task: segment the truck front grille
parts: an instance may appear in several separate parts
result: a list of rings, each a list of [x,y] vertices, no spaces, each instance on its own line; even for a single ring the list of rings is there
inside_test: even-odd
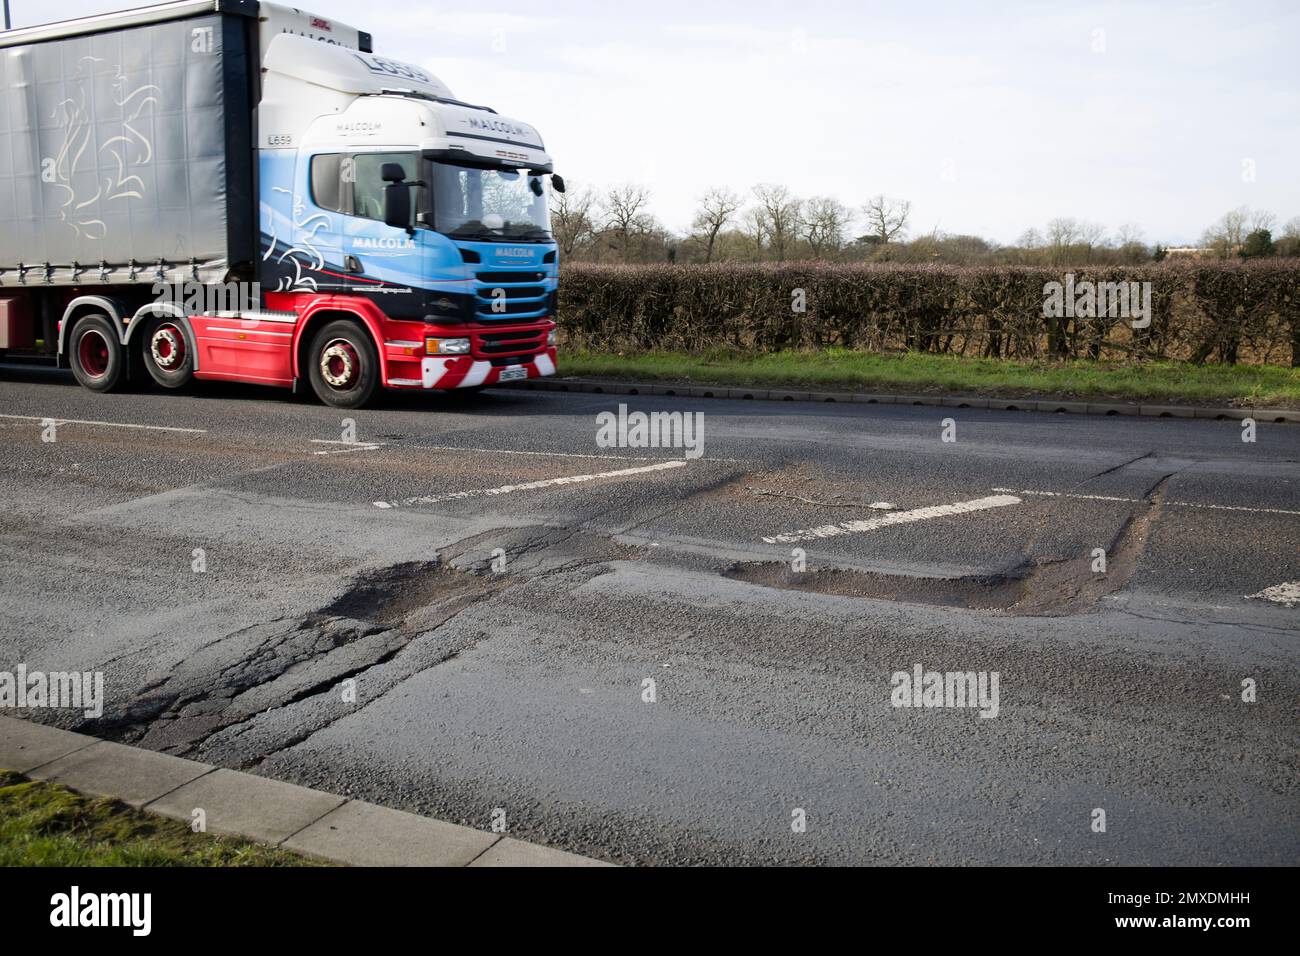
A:
[[[548,296],[544,285],[546,273],[535,270],[483,271],[476,274],[475,317],[480,321],[492,322],[507,318],[511,319],[542,317],[548,312]]]
[[[477,332],[473,334],[475,354],[479,357],[490,359],[494,366],[502,366],[525,363],[546,349],[547,328],[538,328],[495,332]]]

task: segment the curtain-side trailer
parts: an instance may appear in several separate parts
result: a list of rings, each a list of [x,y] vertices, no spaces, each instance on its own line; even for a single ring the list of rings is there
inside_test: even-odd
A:
[[[309,13],[251,0],[183,0],[114,14],[0,33],[0,192],[0,353],[45,352],[92,390],[107,391],[136,375],[175,389],[196,378],[312,388],[323,401],[347,409],[365,404],[378,390],[470,388],[554,374],[557,249],[549,227],[548,189],[564,189],[535,128],[459,99],[427,69],[375,55],[369,34]]]

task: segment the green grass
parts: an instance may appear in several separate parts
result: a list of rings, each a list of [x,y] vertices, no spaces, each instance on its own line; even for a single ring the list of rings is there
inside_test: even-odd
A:
[[[0,770],[0,866],[295,866],[320,864],[291,853],[240,840],[192,832],[186,823],[136,810],[112,799],[88,797],[59,786],[31,780],[10,771]]]
[[[786,352],[746,355],[720,351],[698,355],[664,352],[625,355],[560,351],[559,374],[647,381],[663,381],[741,387],[806,387],[829,390],[881,391],[1018,397],[1039,396],[1049,399],[1097,399],[1269,407],[1300,407],[1300,369],[1252,365],[1224,366],[1163,362],[1138,365],[1100,362],[1029,362],[918,354],[888,355],[833,349],[820,352]]]

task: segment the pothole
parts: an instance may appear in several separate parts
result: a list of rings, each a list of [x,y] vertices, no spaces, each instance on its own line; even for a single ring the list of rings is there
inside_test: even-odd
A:
[[[722,572],[724,577],[775,588],[824,594],[978,610],[999,610],[1019,615],[1058,616],[1084,612],[1096,606],[1104,597],[1121,589],[1136,570],[1153,525],[1162,510],[1165,490],[1170,476],[1162,477],[1145,496],[1146,508],[1128,517],[1105,548],[1105,570],[1099,571],[1096,557],[1091,553],[1074,558],[1031,561],[1006,573],[950,578],[911,576],[832,567],[796,573],[787,562],[754,562],[731,565]]]
[[[356,579],[347,591],[318,613],[325,617],[342,617],[381,623],[399,621],[415,610],[433,604],[446,597],[458,596],[470,587],[465,574],[437,561],[425,562],[407,562],[384,568]]]
[[[830,568],[801,572],[794,572],[786,562],[753,562],[734,565],[723,571],[723,577],[776,588],[824,594],[973,609],[1006,609],[1017,601],[1023,589],[1023,582],[1002,575],[952,578],[917,577],[839,568]]]

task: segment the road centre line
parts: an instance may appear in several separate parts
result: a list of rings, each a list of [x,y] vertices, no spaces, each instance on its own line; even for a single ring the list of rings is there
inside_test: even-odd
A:
[[[185,428],[181,427],[148,425],[88,420],[79,420],[60,418],[49,416],[31,416],[7,414],[0,414],[0,418],[35,422],[42,423],[49,422],[57,426],[73,424],[80,425],[123,428],[182,433],[202,434],[206,433],[206,429]]]
[[[472,498],[483,496],[495,496],[516,492],[569,484],[583,483],[603,479],[624,477],[684,467],[689,463],[683,459],[674,459],[654,464],[601,473],[559,477],[488,489],[478,489],[431,496],[415,497],[397,501],[375,501],[374,507],[386,509]]]
[[[676,461],[681,459],[658,457],[644,457],[533,451],[527,450],[482,448],[480,447],[408,445],[409,449],[445,451],[451,451],[544,457],[556,457],[619,461],[633,461],[656,462]],[[694,460],[704,462],[743,462],[747,459],[701,457]]]
[[[354,441],[312,439],[312,443],[321,444],[349,446],[340,449],[332,450],[314,451],[313,455],[333,455],[346,454],[361,451],[371,451],[383,447],[383,443],[364,442]]]
[[[1072,499],[1127,503],[1147,503],[1145,499],[1128,497],[1093,495],[1037,490],[1002,488],[992,488],[993,491],[1021,495],[1043,497],[1058,497]],[[1244,506],[1237,506],[1177,501],[1167,501],[1163,504],[1167,507],[1185,507],[1209,510],[1235,511],[1300,516],[1300,510],[1293,510]]]
[[[875,518],[845,522],[781,534],[761,537],[763,541],[770,544],[789,544],[843,535],[868,532],[887,527],[1008,506],[1021,503],[1021,499],[1011,495],[998,495],[961,502],[890,513]]]

